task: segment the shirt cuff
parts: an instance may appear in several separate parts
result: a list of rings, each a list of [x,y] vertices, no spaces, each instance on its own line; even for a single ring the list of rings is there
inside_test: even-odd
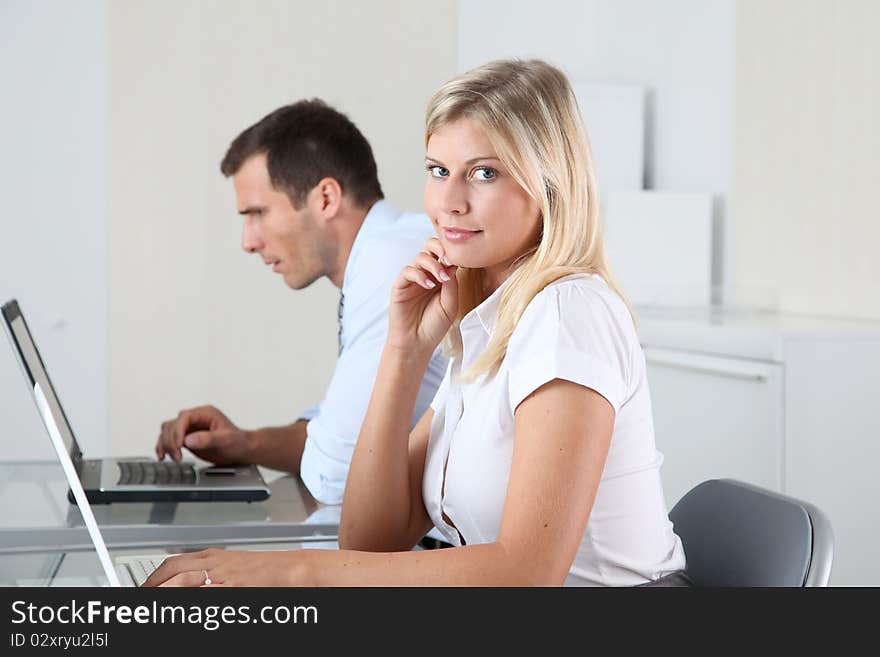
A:
[[[348,470],[348,464],[333,458],[322,452],[313,438],[307,438],[304,448],[300,466],[300,477],[314,499],[324,504],[338,505],[342,503]]]
[[[549,353],[545,352],[533,356],[512,370],[509,376],[509,399],[513,412],[527,396],[546,383],[555,379],[564,379],[594,390],[608,400],[616,414],[625,400],[626,388],[622,379],[616,371],[604,362],[585,352],[564,349]]]

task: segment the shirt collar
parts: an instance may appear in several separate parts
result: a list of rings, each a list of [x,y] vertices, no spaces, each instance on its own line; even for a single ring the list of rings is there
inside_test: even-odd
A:
[[[496,324],[498,308],[503,291],[507,284],[506,279],[490,296],[475,308],[464,316],[461,321],[461,327],[465,329],[478,324],[482,327],[486,334],[491,335]]]
[[[345,291],[348,278],[349,272],[353,270],[352,263],[357,259],[360,250],[360,246],[367,238],[370,233],[377,230],[391,221],[397,216],[397,213],[391,204],[385,199],[380,199],[371,206],[364,219],[356,235],[347,259],[343,278],[342,291]]]
[[[384,199],[378,199],[370,208],[365,217],[361,227],[358,233],[358,238],[364,231],[369,232],[373,229],[380,226],[396,216],[397,214],[389,202]]]

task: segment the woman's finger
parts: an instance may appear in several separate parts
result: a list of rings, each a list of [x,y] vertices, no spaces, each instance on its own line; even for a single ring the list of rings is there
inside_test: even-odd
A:
[[[442,264],[448,266],[452,264],[446,256],[444,247],[439,239],[435,237],[432,237],[426,242],[424,251],[434,256],[435,259]]]
[[[160,585],[177,575],[183,572],[194,570],[200,570],[205,567],[204,562],[208,555],[207,551],[196,552],[196,553],[173,556],[166,558],[163,562],[147,579],[142,586],[148,587]]]
[[[413,266],[420,268],[430,273],[434,279],[442,283],[450,280],[450,276],[446,267],[442,264],[431,254],[424,252],[420,252],[413,261]]]
[[[411,265],[404,268],[401,273],[401,278],[406,281],[414,283],[426,289],[431,289],[436,287],[436,283],[424,270]]]
[[[204,571],[187,571],[178,574],[158,586],[163,587],[199,587],[204,585],[206,580]]]

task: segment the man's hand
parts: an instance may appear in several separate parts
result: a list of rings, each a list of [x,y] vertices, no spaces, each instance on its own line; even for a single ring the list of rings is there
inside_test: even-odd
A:
[[[167,455],[179,463],[182,457],[183,445],[198,457],[218,465],[226,465],[250,463],[251,434],[240,429],[215,407],[209,405],[181,411],[176,418],[162,423],[161,432],[156,445],[156,454],[160,461]]]

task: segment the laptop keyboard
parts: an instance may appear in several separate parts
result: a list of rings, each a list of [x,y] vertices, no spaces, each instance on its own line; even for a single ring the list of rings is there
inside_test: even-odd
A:
[[[196,482],[196,473],[193,465],[170,462],[135,461],[117,461],[121,471],[118,485],[182,484],[191,484]]]
[[[140,586],[159,565],[164,561],[164,557],[159,557],[155,558],[143,558],[124,562],[136,585]]]

